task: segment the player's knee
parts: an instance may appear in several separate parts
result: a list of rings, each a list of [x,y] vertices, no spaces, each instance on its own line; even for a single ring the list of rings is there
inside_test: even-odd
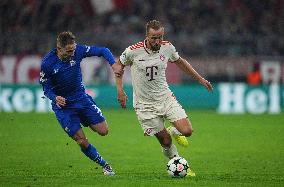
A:
[[[88,142],[87,138],[81,138],[77,140],[76,139],[77,144],[82,148],[85,149],[89,146],[89,142]]]
[[[97,131],[99,135],[104,136],[106,136],[108,133],[108,129],[106,128],[104,129],[99,130],[101,131]]]
[[[184,136],[188,137],[192,135],[193,131],[193,130],[194,129],[190,128],[188,129],[182,133]]]

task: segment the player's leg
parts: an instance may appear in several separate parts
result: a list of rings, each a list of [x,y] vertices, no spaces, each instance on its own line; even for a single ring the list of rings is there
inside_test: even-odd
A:
[[[185,136],[187,136],[187,137],[191,135],[193,130],[192,131],[192,126],[190,122],[187,118],[183,118],[183,119],[178,120],[174,122],[172,122],[173,126],[168,128],[168,130],[180,145],[185,146],[185,147],[188,146],[188,142]],[[196,176],[195,172],[194,172],[189,168],[186,176],[189,177],[194,177]]]
[[[186,147],[189,145],[188,141],[185,137],[191,136],[192,132],[193,132],[191,123],[190,123],[184,110],[174,97],[171,97],[167,103],[167,111],[166,115],[167,119],[169,119],[172,124],[173,125],[168,128],[167,129],[169,133],[170,133],[172,137],[174,137],[178,144],[182,145],[182,146]],[[190,168],[187,173],[187,176],[192,177],[196,176],[195,175],[195,174]]]
[[[93,100],[92,98],[89,98],[84,101],[84,108],[80,113],[80,119],[81,123],[85,126],[89,126],[93,131],[98,133],[99,135],[104,136],[108,134],[108,126],[106,122],[105,118],[102,113],[100,109]]]
[[[146,113],[140,114],[141,113],[136,111],[136,112],[138,115],[138,119],[142,128],[144,131],[144,135],[147,136],[156,136],[162,148],[162,153],[163,151],[164,155],[170,159],[176,156],[178,156],[177,148],[176,147],[172,142],[171,136],[165,128],[164,125],[164,121],[163,117],[160,117],[158,116],[154,118],[150,119],[142,119],[143,115],[145,118],[145,114]],[[146,115],[146,116],[150,116],[148,115]]]
[[[172,122],[173,126],[169,128],[169,130],[173,136],[180,145],[187,147],[189,143],[185,136],[187,136],[187,137],[191,135],[193,130],[192,131],[192,126],[190,122],[187,118],[185,118]],[[187,177],[194,177],[196,176],[195,172],[194,172],[189,168],[187,172]]]
[[[192,129],[191,131],[189,127],[188,129],[188,124],[186,123],[184,119],[183,119],[176,121],[172,122],[172,126],[168,127],[167,129],[171,136],[176,140],[178,144],[184,147],[186,147],[190,144],[189,143],[187,139],[186,136],[190,136],[192,132]]]
[[[160,143],[162,147],[162,151],[166,157],[168,157],[170,159],[174,157],[179,156],[177,150],[176,146],[172,143],[172,140],[170,135],[166,129],[164,128],[163,130],[155,134],[156,137]]]
[[[177,135],[182,135],[187,137],[191,136],[193,131],[191,122],[187,119],[189,118],[184,118],[173,122],[172,123],[175,128],[173,128],[173,133]]]
[[[84,109],[81,109],[80,114],[80,121],[84,126],[88,126],[94,131],[103,136],[107,135],[108,133],[108,127],[104,117],[101,111],[96,105],[94,101],[90,98],[84,102]],[[103,164],[99,164],[103,167],[103,173],[106,175],[113,175],[115,174],[111,166],[100,156],[98,159],[102,160]]]
[[[108,126],[106,122],[107,121],[105,121],[95,124],[90,125],[90,127],[93,131],[98,133],[99,135],[104,136],[108,134]]]
[[[185,147],[187,147],[189,144],[187,139],[185,138],[192,134],[192,126],[188,119],[184,109],[181,106],[174,97],[170,97],[166,103],[166,109],[167,107],[166,113],[166,117],[172,124],[173,125],[167,128],[168,132],[172,135],[177,142],[179,144]]]
[[[93,145],[89,144],[89,143],[82,129],[81,128],[79,116],[77,115],[77,111],[73,109],[55,109],[54,111],[58,120],[60,124],[67,134],[75,140],[81,148],[81,151],[89,158],[103,167],[107,165],[106,161],[102,158]]]
[[[110,166],[101,156],[93,145],[89,143],[82,129],[79,129],[72,137],[78,144],[81,147],[81,151],[89,158],[100,165],[103,169],[103,173],[106,175],[113,175],[115,174]]]
[[[94,131],[98,133],[99,135],[104,136],[108,134],[108,127],[106,122],[105,121],[97,124],[90,125],[90,128]],[[111,166],[109,165],[111,164],[106,163],[106,164],[103,168],[103,173],[106,175],[115,175],[115,173]]]
[[[107,163],[101,156],[97,151],[95,147],[89,143],[82,129],[79,129],[72,137],[78,144],[81,148],[81,151],[89,158],[100,165],[100,166],[104,167]]]

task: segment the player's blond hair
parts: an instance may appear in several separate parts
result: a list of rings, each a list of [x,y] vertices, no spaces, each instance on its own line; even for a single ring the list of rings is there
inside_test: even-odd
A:
[[[75,37],[73,33],[69,31],[65,31],[60,33],[59,33],[57,37],[57,45],[59,45],[59,46],[64,48],[66,45],[71,44],[75,42]]]
[[[147,21],[146,28],[146,35],[147,35],[150,29],[151,28],[155,30],[157,30],[161,28],[162,27],[163,27],[162,23],[160,21],[156,20],[152,20],[148,22]]]

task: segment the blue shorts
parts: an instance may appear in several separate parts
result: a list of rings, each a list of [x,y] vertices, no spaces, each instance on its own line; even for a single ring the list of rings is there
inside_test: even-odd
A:
[[[101,111],[91,97],[87,97],[73,103],[69,103],[64,107],[60,108],[53,104],[52,108],[57,118],[57,119],[61,126],[67,134],[71,137],[73,137],[77,131],[81,128],[81,124],[86,127],[100,123],[105,121],[105,117],[103,115]]]

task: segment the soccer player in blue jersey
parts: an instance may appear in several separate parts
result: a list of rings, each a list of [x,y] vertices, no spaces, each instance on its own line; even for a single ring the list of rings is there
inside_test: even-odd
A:
[[[40,83],[43,87],[44,95],[52,101],[52,108],[61,126],[67,134],[75,140],[81,148],[81,151],[92,160],[102,166],[104,175],[113,175],[115,174],[111,166],[101,156],[93,145],[89,143],[81,127],[81,123],[84,127],[89,127],[103,137],[108,134],[108,127],[104,116],[91,97],[85,93],[85,89],[82,83],[82,75],[80,65],[83,58],[93,56],[104,57],[111,66],[116,76],[120,76],[122,73],[122,68],[117,62],[116,64],[112,54],[108,48],[103,47],[80,45],[75,43],[75,37],[70,31],[60,33],[57,37],[57,47],[49,52],[43,59],[42,62],[40,76]]]

